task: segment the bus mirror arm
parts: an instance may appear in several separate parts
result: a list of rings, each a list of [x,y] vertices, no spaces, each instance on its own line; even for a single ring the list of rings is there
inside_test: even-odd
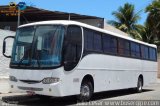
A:
[[[16,37],[12,36],[8,36],[4,38],[3,43],[3,52],[2,52],[5,57],[7,58],[11,58],[11,56],[8,56],[4,53],[6,53],[6,39],[11,38],[15,39],[14,38]]]
[[[3,41],[3,56],[5,54],[6,50],[6,41]]]

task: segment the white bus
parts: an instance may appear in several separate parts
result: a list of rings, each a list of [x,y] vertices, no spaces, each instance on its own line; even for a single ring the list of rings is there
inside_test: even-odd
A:
[[[11,69],[10,74],[10,83],[12,92],[19,92],[23,91],[39,95],[44,95],[49,96],[60,97],[73,95],[77,95],[79,100],[83,101],[87,101],[92,98],[93,93],[98,92],[112,90],[131,88],[136,88],[138,92],[142,92],[142,87],[156,81],[157,75],[157,47],[154,45],[142,42],[122,35],[98,28],[85,24],[73,21],[60,21],[47,21],[32,23],[20,26],[17,31],[14,40],[12,51],[12,56],[7,56],[5,53],[6,46],[6,41],[4,39],[3,52],[4,56],[9,57],[11,57],[10,66]]]

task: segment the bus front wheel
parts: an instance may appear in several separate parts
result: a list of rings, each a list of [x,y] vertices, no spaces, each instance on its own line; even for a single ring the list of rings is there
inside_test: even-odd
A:
[[[80,94],[78,96],[78,100],[81,102],[85,102],[90,100],[93,94],[93,86],[91,82],[89,81],[83,81],[80,88]]]

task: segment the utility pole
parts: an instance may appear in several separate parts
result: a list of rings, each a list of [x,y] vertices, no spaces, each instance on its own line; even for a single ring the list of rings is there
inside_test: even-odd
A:
[[[68,19],[69,21],[71,17],[70,16],[70,12],[69,15]]]
[[[19,8],[18,9],[18,16],[17,27],[20,25],[20,12],[21,12]]]

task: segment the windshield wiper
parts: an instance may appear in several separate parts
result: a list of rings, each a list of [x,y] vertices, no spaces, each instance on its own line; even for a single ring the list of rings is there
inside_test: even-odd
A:
[[[22,65],[22,63],[25,59],[24,55],[19,62],[18,65],[20,67]],[[24,64],[23,65],[27,66],[28,65],[29,67],[30,63],[29,61],[28,64]]]
[[[28,45],[30,46],[28,49],[27,57],[26,55],[25,57],[26,52],[24,52],[24,55],[20,60],[18,64],[19,68],[21,66],[23,61],[24,61],[26,57],[29,59],[28,64],[22,64],[26,66],[28,65],[29,66],[31,62],[31,45],[33,44],[31,44],[26,45],[23,45],[25,50],[25,47],[26,49]]]
[[[19,62],[18,65],[19,68],[24,59],[24,55]]]
[[[39,68],[41,68],[40,58],[37,48],[36,51],[36,57],[37,63]],[[36,46],[38,42],[38,39],[36,39]]]

